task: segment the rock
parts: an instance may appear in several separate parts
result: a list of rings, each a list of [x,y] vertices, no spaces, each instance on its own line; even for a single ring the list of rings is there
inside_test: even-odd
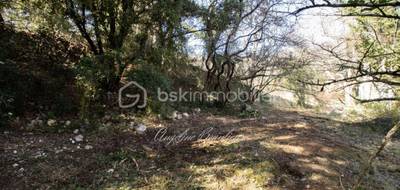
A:
[[[62,148],[61,150],[56,150],[55,153],[57,154],[63,152]]]
[[[172,120],[173,119],[177,118],[178,112],[179,111],[173,111],[171,115]]]
[[[249,112],[253,111],[252,105],[251,107],[249,104],[245,104],[245,111]]]
[[[189,118],[189,114],[185,112],[186,113],[182,113],[182,116],[185,118]]]
[[[50,119],[47,121],[47,125],[50,126],[54,126],[56,124],[56,120],[52,119]]]
[[[79,133],[79,129],[75,129],[73,132],[74,134],[78,134]]]
[[[93,149],[93,146],[89,145],[85,145],[84,149],[88,150]]]
[[[14,150],[13,153],[16,154],[17,154],[17,150]]]
[[[76,142],[80,142],[84,140],[83,139],[84,137],[82,135],[78,135],[74,137],[74,139]]]
[[[201,111],[201,109],[200,108],[196,108],[192,111],[194,111],[194,113],[200,113]]]
[[[65,123],[66,126],[69,126],[71,123],[71,121],[67,120]]]
[[[147,128],[145,125],[141,124],[140,124],[136,126],[135,129],[138,134],[144,134]]]
[[[9,133],[9,131],[4,131],[4,135],[8,135]]]
[[[107,170],[107,173],[113,173],[114,171],[114,169],[111,169]]]
[[[14,167],[18,167],[19,165],[20,164],[16,163],[12,165]]]
[[[178,120],[182,119],[182,114],[177,114],[176,119]]]

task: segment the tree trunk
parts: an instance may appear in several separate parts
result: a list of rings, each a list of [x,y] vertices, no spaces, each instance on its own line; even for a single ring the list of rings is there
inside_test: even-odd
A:
[[[4,25],[5,23],[5,22],[1,13],[0,11],[0,25]]]

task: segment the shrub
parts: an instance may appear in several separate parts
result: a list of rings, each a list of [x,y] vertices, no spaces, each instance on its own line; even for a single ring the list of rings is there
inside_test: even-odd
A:
[[[130,81],[135,81],[146,89],[148,97],[147,102],[148,105],[145,112],[151,112],[160,113],[166,116],[171,109],[168,103],[158,101],[157,97],[157,93],[158,89],[167,92],[171,91],[171,82],[169,78],[163,73],[159,70],[153,66],[149,65],[140,65],[136,70],[132,71],[127,74],[127,79]]]

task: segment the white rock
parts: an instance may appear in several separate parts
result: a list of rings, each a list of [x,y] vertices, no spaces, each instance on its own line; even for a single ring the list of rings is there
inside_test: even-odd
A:
[[[77,148],[78,149],[82,148],[78,145]]]
[[[171,118],[174,119],[177,117],[178,113],[177,111],[173,111],[171,115]]]
[[[56,120],[51,119],[47,121],[47,125],[50,126],[54,126],[56,124]]]
[[[141,124],[140,124],[136,126],[135,129],[138,134],[144,134],[147,128],[145,125]]]
[[[84,149],[88,150],[93,149],[93,146],[89,145],[85,145]]]
[[[66,126],[69,126],[71,123],[71,121],[67,120],[65,123]]]
[[[13,164],[13,167],[18,167],[19,165],[20,164],[17,163]]]
[[[201,111],[201,109],[199,108],[195,108],[193,111],[196,113],[200,113]]]
[[[114,169],[110,169],[106,172],[111,173],[115,172],[114,171]]]
[[[79,133],[79,129],[75,129],[73,132],[74,134],[78,134]]]
[[[76,142],[80,142],[84,140],[83,139],[84,137],[82,135],[78,135],[74,137],[74,139]]]
[[[187,113],[182,113],[182,116],[185,118],[189,118],[189,114]]]
[[[13,153],[16,154],[17,154],[17,150],[14,150]]]
[[[178,120],[182,119],[182,114],[177,114],[176,119]]]

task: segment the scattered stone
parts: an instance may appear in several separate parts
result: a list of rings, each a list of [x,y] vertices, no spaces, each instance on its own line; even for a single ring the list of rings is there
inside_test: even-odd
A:
[[[74,134],[78,134],[79,133],[79,129],[75,129],[73,132]]]
[[[71,121],[67,120],[65,123],[66,126],[69,126],[71,123]]]
[[[93,146],[89,145],[87,145],[83,148],[87,150],[93,149]]]
[[[186,113],[182,113],[182,116],[185,118],[189,118],[189,114],[185,112]]]
[[[41,139],[39,139],[39,143],[42,143],[44,141]]]
[[[20,173],[24,172],[25,169],[24,168],[20,168],[18,171],[18,172],[22,172]]]
[[[11,132],[8,131],[4,131],[4,134],[7,135]]]
[[[136,126],[135,129],[138,134],[144,134],[147,128],[144,124],[140,124]]]
[[[199,108],[195,108],[193,111],[196,113],[200,113],[201,111],[201,109]]]
[[[177,118],[178,112],[179,111],[173,111],[171,115],[172,120],[173,119]]]
[[[14,150],[13,153],[16,154],[17,154],[17,150]]]
[[[114,171],[114,169],[111,169],[107,170],[107,173],[113,173]]]
[[[306,188],[309,189],[310,187],[310,185],[306,185]]]
[[[245,111],[249,112],[253,111],[252,105],[251,107],[249,104],[245,104]]]
[[[77,148],[78,149],[82,148],[78,145]]]
[[[56,150],[55,153],[57,154],[63,152],[62,148],[61,150]]]
[[[176,119],[178,120],[182,119],[182,114],[177,114]]]
[[[77,142],[82,142],[84,137],[82,135],[78,135],[74,137],[74,140]]]
[[[50,126],[54,126],[56,124],[56,120],[52,119],[50,119],[47,121],[47,125]]]
[[[19,165],[20,164],[17,163],[13,164],[13,167],[18,167]]]

